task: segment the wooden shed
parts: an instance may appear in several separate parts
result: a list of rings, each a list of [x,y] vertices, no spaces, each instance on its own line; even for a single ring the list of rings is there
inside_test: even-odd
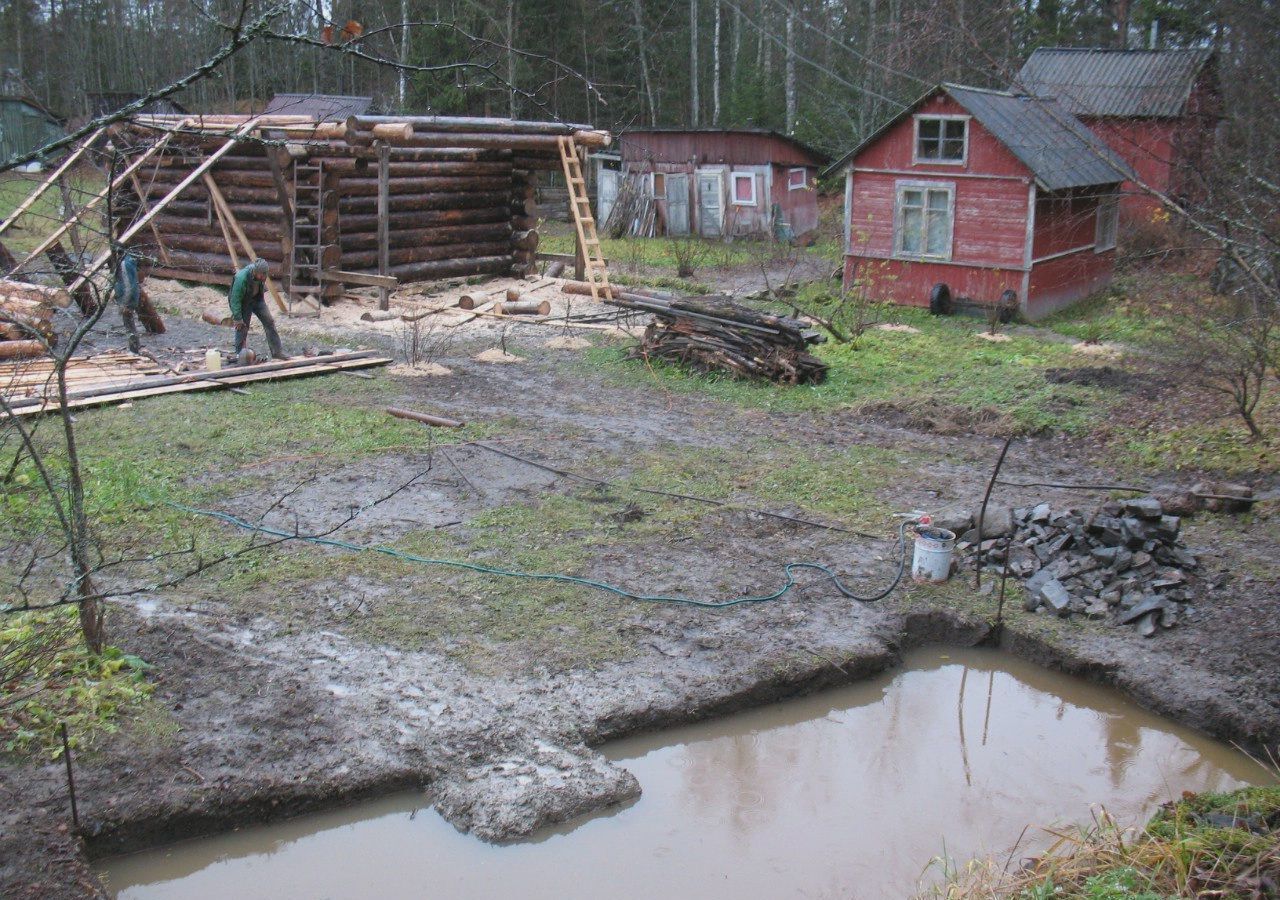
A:
[[[1143,183],[1180,202],[1199,199],[1204,193],[1203,175],[1210,158],[1222,109],[1212,51],[1205,49],[1131,50],[1081,48],[1041,48],[1030,54],[1018,77],[1018,87],[1039,96],[1052,96],[1103,139],[1132,168]],[[1130,180],[1122,185],[1121,216],[1126,223],[1148,222],[1161,206],[1161,201]]]
[[[818,171],[828,158],[793,138],[773,131],[752,129],[649,129],[629,131],[619,139],[621,164],[617,171],[598,161],[598,220],[607,222],[614,198],[625,190],[620,186],[629,182],[654,201],[651,233],[680,235],[693,233],[708,237],[749,235],[800,236],[817,227],[818,215],[815,181]]]
[[[845,170],[846,287],[866,290],[875,299],[927,306],[936,285],[946,285],[951,295],[989,304],[1013,290],[1023,315],[1034,319],[1097,291],[1108,283],[1114,269],[1119,185],[1129,173],[1126,164],[1056,101],[943,83],[900,112],[831,168]]]
[[[28,153],[64,136],[63,127],[57,118],[34,99],[19,95],[0,95],[0,163]]]

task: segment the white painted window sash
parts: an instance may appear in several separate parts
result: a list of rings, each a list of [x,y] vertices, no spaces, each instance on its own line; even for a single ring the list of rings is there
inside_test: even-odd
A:
[[[947,261],[951,259],[954,240],[955,208],[955,186],[953,182],[898,180],[895,185],[893,256],[899,259],[926,261]],[[929,209],[929,192],[941,192],[947,195],[945,252],[938,254],[928,253],[929,216],[941,212]],[[905,250],[905,207],[904,196],[907,191],[920,191],[922,196],[920,223],[920,251],[914,252]]]
[[[730,197],[731,205],[738,206],[758,206],[757,196],[756,177],[754,172],[732,172],[730,178]],[[749,200],[739,200],[737,196],[737,187],[738,179],[748,179],[751,186],[751,195]]]
[[[968,149],[971,129],[970,123],[971,116],[954,114],[918,114],[913,117],[912,164],[967,166]],[[938,121],[944,123],[950,121],[961,121],[965,124],[961,158],[957,160],[923,157],[919,157],[920,137],[920,125],[922,121]],[[945,137],[945,125],[940,129],[939,144],[940,151]]]

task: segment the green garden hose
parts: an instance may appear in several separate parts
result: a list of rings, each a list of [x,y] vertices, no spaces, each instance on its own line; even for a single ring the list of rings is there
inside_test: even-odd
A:
[[[366,546],[338,539],[298,534],[251,522],[227,513],[168,502],[169,506],[188,513],[214,518],[239,528],[269,536],[357,552],[378,553],[410,562],[461,569],[494,576],[569,583],[601,590],[636,601],[679,604],[705,608],[725,608],[741,604],[760,603],[779,599],[796,586],[795,570],[812,569],[826,575],[842,596],[865,603],[875,602],[886,597],[898,586],[904,575],[906,551],[906,529],[911,522],[904,521],[898,531],[898,548],[899,558],[896,573],[888,587],[871,596],[861,596],[849,590],[832,570],[818,563],[806,562],[792,562],[784,565],[785,584],[773,593],[757,596],[741,596],[727,600],[704,600],[688,597],[637,594],[609,583],[561,573],[534,573],[514,571],[457,560],[424,557],[381,545]]]

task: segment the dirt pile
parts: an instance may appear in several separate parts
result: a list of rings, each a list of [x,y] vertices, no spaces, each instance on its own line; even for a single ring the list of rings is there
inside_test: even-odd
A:
[[[1062,616],[1080,615],[1106,620],[1116,626],[1133,626],[1146,637],[1195,615],[1194,604],[1210,586],[1196,556],[1180,541],[1181,517],[1167,514],[1159,498],[1151,496],[1122,501],[1108,501],[1090,513],[1072,508],[1054,511],[1048,503],[1011,510],[989,510],[981,543],[974,528],[960,538],[959,551],[978,549],[972,560],[989,571],[1002,572],[1007,564],[1009,573],[1024,580],[1026,611],[1041,611]]]

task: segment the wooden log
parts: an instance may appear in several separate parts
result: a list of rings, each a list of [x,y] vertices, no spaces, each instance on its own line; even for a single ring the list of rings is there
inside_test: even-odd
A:
[[[551,305],[547,300],[537,300],[509,301],[496,303],[492,311],[497,315],[536,315],[545,316],[550,313]]]
[[[557,260],[552,262],[547,268],[546,272],[546,276],[556,278],[560,277],[564,272],[566,265],[564,261]]]
[[[228,187],[266,187],[274,189],[275,185],[268,165],[268,161],[265,157],[260,160],[260,167],[252,170],[239,168],[215,167],[214,172],[216,181],[226,195]],[[148,179],[158,184],[176,184],[183,176],[182,169],[160,169]]]
[[[430,280],[451,277],[486,274],[500,274],[509,271],[511,266],[511,257],[507,255],[424,262],[392,266],[390,273],[400,279],[402,283],[417,280]]]
[[[166,325],[145,290],[140,288],[139,305],[137,312],[139,320],[147,332],[151,334],[164,334],[167,330]]]
[[[217,226],[202,218],[159,215],[154,220],[167,241],[171,235],[193,235],[216,236]],[[281,236],[281,230],[278,223],[243,221],[241,226],[246,235],[255,241],[278,241]]]
[[[512,229],[504,221],[474,225],[444,226],[432,228],[392,229],[388,236],[389,245],[393,248],[397,247],[508,240]],[[344,253],[359,250],[377,249],[377,234],[372,232],[343,233],[340,237],[339,241]]]
[[[221,276],[219,282],[224,279],[228,283],[238,269],[224,250],[223,254],[183,251],[174,249],[170,251],[171,264],[167,267],[158,268],[152,272],[163,277],[172,277],[180,279],[201,280],[200,275],[212,275]],[[270,275],[279,276],[283,274],[281,261],[268,260]]]
[[[396,138],[389,140],[394,146],[432,148],[436,147],[459,148],[494,148],[512,150],[556,150],[557,135],[448,132],[428,132],[415,130],[407,138]],[[348,131],[347,140],[353,143],[371,143],[375,138],[370,131]],[[605,146],[607,142],[591,145]]]
[[[508,201],[505,192],[466,192],[414,194],[394,196],[389,199],[391,212],[497,207]],[[377,212],[377,196],[359,196],[340,199],[339,208],[342,213],[362,213]]]
[[[212,253],[219,253],[225,251],[226,245],[221,236],[186,234],[169,234],[165,239],[169,248],[190,251]],[[283,252],[279,244],[266,241],[259,241],[255,246],[255,255],[259,255],[271,261],[279,261],[283,259]]]
[[[502,241],[497,242],[412,246],[395,248],[388,251],[390,266],[397,266],[405,264],[441,260],[494,256],[509,252],[509,243]],[[378,267],[379,251],[373,250],[347,252],[342,254],[341,265],[349,269],[357,270]]]
[[[539,224],[539,219],[535,216],[517,215],[512,217],[511,224],[513,229],[523,231],[532,230],[537,228]]]
[[[390,276],[376,275],[340,270],[327,270],[321,272],[321,280],[327,282],[335,282],[343,284],[351,284],[376,287],[394,290],[400,286],[397,278]]]
[[[78,266],[65,251],[61,242],[56,240],[51,242],[44,253],[58,275],[68,287],[68,293],[86,317],[97,310],[97,302],[88,283],[78,283]],[[75,284],[74,290],[70,289]]]
[[[363,313],[360,317],[361,321],[376,322],[382,322],[400,318],[402,314],[398,311],[377,309]]]
[[[496,175],[482,176],[467,175],[459,176],[402,177],[389,179],[389,187],[394,195],[407,194],[423,194],[456,191],[502,191],[510,189],[511,181],[509,176]],[[377,178],[365,178],[349,177],[342,180],[341,194],[345,197],[366,196],[376,196],[378,185]]]
[[[438,226],[480,224],[506,222],[510,217],[510,212],[504,206],[452,209],[418,210],[391,213],[387,221],[393,232],[425,229]],[[342,236],[360,233],[377,233],[378,215],[344,212],[340,219]]]
[[[464,426],[464,422],[405,409],[394,407],[387,407],[386,412],[392,416],[438,427],[460,428]]]
[[[533,134],[569,135],[581,130],[591,130],[592,126],[584,124],[520,120],[497,117],[408,116],[353,116],[346,119],[346,128],[367,131],[380,124],[387,123],[401,123],[410,125],[416,131],[457,132],[487,132]]]
[[[392,147],[393,155],[389,165],[389,175],[396,180],[404,178],[480,176],[485,177],[510,176],[513,166],[507,161],[499,160],[487,161],[453,160],[396,161]],[[325,170],[341,173],[345,184],[348,178],[371,177],[375,172],[375,160],[354,158],[325,160]]]
[[[457,303],[458,307],[465,310],[472,310],[476,308],[481,301],[477,300],[477,298],[469,294],[464,294],[459,299]]]
[[[523,152],[512,157],[512,167],[517,170],[533,171],[553,171],[560,172],[562,168],[562,163],[558,155],[545,154],[539,155]]]
[[[0,283],[0,295],[10,298],[18,298],[57,308],[68,308],[71,303],[71,297],[65,289],[30,283],[12,279],[2,279]]]
[[[211,325],[223,327],[234,327],[234,322],[228,311],[225,311],[220,308],[211,308],[202,312],[201,319]]]
[[[520,293],[518,289],[514,287],[510,287],[505,292],[505,300],[509,303],[517,303],[520,299]]]
[[[411,139],[414,135],[414,126],[405,122],[382,122],[374,125],[369,129],[374,139],[392,142],[398,141],[403,142]],[[347,129],[343,129],[344,136]]]
[[[0,359],[24,359],[38,357],[46,354],[45,346],[40,340],[9,340],[0,342]]]

